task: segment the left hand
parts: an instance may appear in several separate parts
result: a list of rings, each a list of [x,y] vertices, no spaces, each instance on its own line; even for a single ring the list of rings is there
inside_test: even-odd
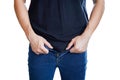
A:
[[[70,51],[71,53],[81,53],[87,50],[88,42],[89,41],[89,38],[82,35],[79,36],[77,36],[71,40],[71,42],[68,45],[66,49],[67,50],[70,49]],[[73,47],[72,46],[73,46]],[[71,47],[72,47],[72,48]],[[71,48],[71,49],[70,48]]]

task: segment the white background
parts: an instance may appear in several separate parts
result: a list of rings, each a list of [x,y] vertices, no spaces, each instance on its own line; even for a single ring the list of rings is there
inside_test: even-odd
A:
[[[86,80],[120,80],[120,34],[120,12],[118,8],[120,7],[120,1],[118,0],[105,0],[106,4],[104,15],[98,27],[94,33],[89,43],[88,50],[88,63],[87,67]],[[18,22],[15,15],[13,7],[13,0],[0,0],[0,80],[29,80],[28,73],[27,61],[28,53],[27,55],[28,49],[28,42],[25,36],[23,31],[18,23]],[[87,5],[88,13],[90,13],[92,6],[92,0],[87,0]],[[54,80],[60,80],[60,76],[57,68],[54,78]]]

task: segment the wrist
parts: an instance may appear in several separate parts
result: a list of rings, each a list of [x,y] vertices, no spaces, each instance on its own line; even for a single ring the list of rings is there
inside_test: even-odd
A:
[[[94,29],[90,26],[94,26],[92,25],[90,25],[89,22],[85,30],[82,35],[83,36],[88,37],[86,38],[90,38],[92,35],[94,31]]]
[[[36,35],[35,34],[31,27],[28,27],[25,31],[26,36],[29,41],[30,41],[32,35]]]
[[[89,39],[91,37],[92,33],[91,32],[87,30],[88,31],[84,31],[84,32],[81,36],[85,37],[83,38],[88,38]]]

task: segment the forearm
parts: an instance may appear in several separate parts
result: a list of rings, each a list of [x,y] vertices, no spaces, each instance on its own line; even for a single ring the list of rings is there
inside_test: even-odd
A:
[[[94,7],[91,13],[89,21],[87,26],[83,34],[84,35],[88,37],[92,37],[91,36],[97,27],[100,21],[104,11],[104,0],[93,0],[94,2]]]
[[[29,19],[28,12],[25,5],[24,6],[25,0],[14,0],[14,6],[16,14],[17,17],[19,22],[27,37],[27,39],[30,33],[34,33],[34,31],[32,29]]]

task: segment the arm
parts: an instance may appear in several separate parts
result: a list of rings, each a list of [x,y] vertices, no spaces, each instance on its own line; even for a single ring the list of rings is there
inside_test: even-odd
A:
[[[52,47],[48,41],[47,43],[47,39],[46,41],[43,37],[39,36],[36,34],[35,33],[32,28],[30,22],[28,14],[28,12],[25,5],[23,4],[27,1],[25,0],[14,0],[14,6],[16,14],[16,15],[21,26],[26,35],[26,36],[30,42],[32,49],[36,54],[43,53],[48,53],[48,51],[44,46],[44,44],[51,48],[52,48]]]
[[[94,6],[93,10],[92,10],[88,24],[85,30],[82,35],[78,36],[77,36],[70,41],[72,42],[69,43],[67,48],[65,49],[70,49],[70,52],[78,53],[86,51],[88,43],[89,40],[93,33],[97,27],[100,21],[104,11],[104,0],[93,0]],[[74,47],[71,48],[71,46],[73,46],[74,44]]]
[[[89,22],[85,31],[83,34],[84,35],[86,35],[87,34],[90,38],[91,36],[97,27],[100,21],[104,11],[104,0],[93,0],[94,6],[94,7],[91,14],[89,21]]]
[[[17,17],[19,22],[27,37],[29,40],[28,35],[29,37],[29,33],[34,33],[31,27],[31,25],[29,19],[27,10],[24,4],[26,1],[27,0],[14,0],[14,6],[16,14]]]

